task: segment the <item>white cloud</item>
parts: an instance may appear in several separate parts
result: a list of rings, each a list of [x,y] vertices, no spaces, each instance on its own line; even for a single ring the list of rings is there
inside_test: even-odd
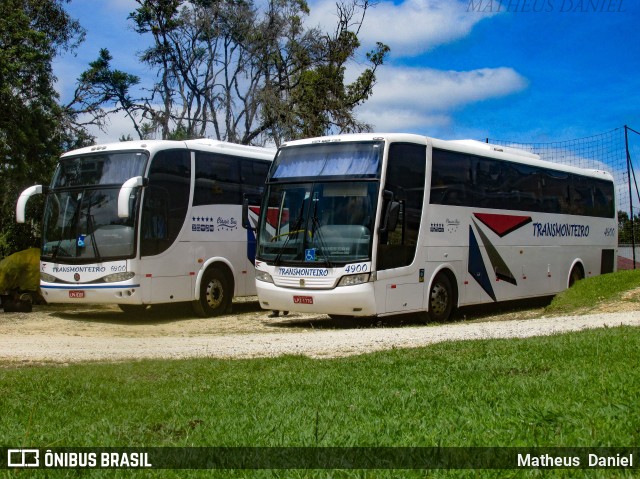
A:
[[[466,37],[477,22],[496,14],[469,11],[469,0],[407,0],[398,4],[391,1],[383,1],[368,9],[363,26],[358,36],[367,50],[378,41],[390,45],[392,57],[411,57],[428,51],[438,46]],[[320,0],[311,4],[311,13],[308,25],[320,25],[324,31],[333,31],[337,22],[335,0]]]
[[[91,125],[87,126],[87,129],[90,134],[95,137],[95,143],[100,144],[118,142],[121,136],[125,136],[130,135],[135,140],[139,139],[132,122],[130,118],[128,118],[124,112],[120,112],[116,113],[112,113],[106,118],[105,131],[100,130],[97,126]],[[78,121],[90,121],[89,115],[81,115]]]
[[[515,93],[527,87],[527,80],[511,68],[486,68],[469,71],[444,71],[422,68],[391,67],[386,65],[378,72],[378,82],[371,97],[359,110],[359,118],[372,125],[376,131],[418,131],[427,127],[446,126],[451,122],[451,116],[454,111],[474,103]]]

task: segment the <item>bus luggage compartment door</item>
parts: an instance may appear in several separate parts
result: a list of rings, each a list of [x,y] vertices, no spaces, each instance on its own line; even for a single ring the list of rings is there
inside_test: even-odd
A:
[[[386,313],[413,311],[421,309],[423,304],[424,287],[424,283],[407,283],[403,284],[395,283],[391,283],[386,286]]]

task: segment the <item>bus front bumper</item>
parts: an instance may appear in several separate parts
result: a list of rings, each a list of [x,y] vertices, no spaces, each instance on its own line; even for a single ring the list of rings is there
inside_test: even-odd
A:
[[[43,297],[47,303],[100,304],[142,304],[142,297],[139,284],[123,284],[103,285],[81,284],[60,284],[41,282],[40,286]]]
[[[351,316],[371,316],[376,314],[376,307],[373,283],[369,283],[347,286],[341,286],[326,290],[298,289],[277,287],[272,283],[257,280],[256,287],[260,306],[264,309],[283,311],[293,311],[305,313],[312,313]]]

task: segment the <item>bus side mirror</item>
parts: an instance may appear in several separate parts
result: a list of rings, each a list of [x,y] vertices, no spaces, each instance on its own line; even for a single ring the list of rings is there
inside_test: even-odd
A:
[[[393,200],[394,196],[391,191],[385,190],[383,193],[383,199],[385,207],[383,211],[383,216],[381,221],[381,225],[379,229],[379,233],[386,233],[395,231],[398,223],[401,203]]]
[[[118,196],[118,218],[129,218],[131,213],[129,206],[129,200],[134,188],[148,185],[148,178],[144,178],[140,176],[129,178],[120,189]]]
[[[256,227],[253,227],[249,219],[249,215],[250,205],[259,205],[261,199],[259,195],[243,194],[242,215],[242,227],[251,231],[255,231]]]
[[[29,199],[34,195],[39,194],[46,193],[48,188],[44,187],[41,185],[34,185],[24,190],[20,195],[17,202],[16,209],[16,223],[25,223],[25,216],[26,204]]]

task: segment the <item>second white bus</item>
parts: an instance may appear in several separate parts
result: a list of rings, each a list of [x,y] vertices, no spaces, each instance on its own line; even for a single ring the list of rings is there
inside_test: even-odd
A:
[[[557,294],[579,279],[616,270],[617,228],[614,183],[609,172],[582,169],[542,161],[535,155],[523,151],[471,141],[446,141],[410,134],[354,134],[294,141],[281,146],[267,178],[257,235],[256,282],[260,306],[266,309],[323,313],[335,316],[379,316],[423,311],[435,320],[446,320],[457,306]]]
[[[41,256],[41,292],[48,303],[115,303],[125,312],[143,311],[148,305],[190,301],[199,316],[214,316],[229,310],[233,296],[255,295],[254,268],[255,237],[241,225],[243,195],[259,195],[262,190],[275,150],[202,139],[185,141],[131,141],[93,146],[68,152],[60,158],[50,186],[34,185],[23,192],[18,201],[16,213],[18,222],[25,222],[25,205],[30,197],[39,193],[46,193]]]

